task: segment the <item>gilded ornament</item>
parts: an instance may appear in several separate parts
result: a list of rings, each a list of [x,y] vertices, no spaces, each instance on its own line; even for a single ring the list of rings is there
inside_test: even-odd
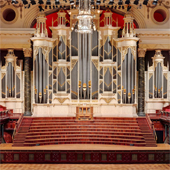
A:
[[[108,85],[105,81],[104,83],[107,87],[108,89],[112,83],[112,80]]]
[[[135,93],[135,89],[133,89],[132,92],[133,96]]]
[[[77,92],[73,91],[70,92],[77,96],[79,94]]]
[[[98,60],[93,59],[92,62],[97,70],[98,70]]]
[[[91,88],[91,80],[89,80],[88,85],[89,83],[89,88]]]
[[[46,95],[46,89],[44,89],[44,95]]]
[[[81,88],[81,81],[79,79],[79,88]]]
[[[41,100],[42,96],[42,93],[40,91],[39,93],[39,97]]]
[[[1,80],[5,77],[6,73],[2,73],[1,76]]]
[[[131,98],[131,93],[128,93],[128,98]]]
[[[64,84],[65,86],[65,80],[61,85],[59,81],[58,84],[61,88]]]
[[[101,101],[101,99],[104,100],[108,105],[113,99],[116,100],[115,98],[114,98],[100,98]]]
[[[71,59],[71,72],[72,70],[75,66],[78,60],[73,59],[72,61]]]

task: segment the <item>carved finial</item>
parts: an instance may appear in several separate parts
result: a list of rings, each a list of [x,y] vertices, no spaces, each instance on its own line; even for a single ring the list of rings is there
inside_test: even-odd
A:
[[[42,11],[40,12],[39,12],[36,19],[37,19],[37,25],[34,35],[34,37],[48,37],[48,34],[46,26],[46,17],[44,12]]]
[[[17,61],[16,60],[17,58],[14,53],[14,49],[8,49],[8,53],[7,54],[4,58],[6,59],[6,63],[11,62]]]
[[[135,34],[133,22],[134,19],[130,11],[127,11],[127,12],[124,17],[124,26],[123,30],[122,37],[136,37],[136,32]]]

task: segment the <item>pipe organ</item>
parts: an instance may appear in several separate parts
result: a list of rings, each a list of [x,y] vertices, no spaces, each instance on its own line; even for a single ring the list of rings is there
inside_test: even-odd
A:
[[[5,65],[1,67],[0,68],[0,79],[1,77],[0,86],[0,105],[7,107],[9,109],[13,109],[15,113],[20,113],[24,111],[23,106],[24,97],[23,92],[23,82],[24,84],[23,77],[24,75],[22,70],[23,68],[23,64],[22,60],[17,60],[17,58],[14,53],[14,50],[12,49],[8,49],[8,54],[4,57],[5,59]]]
[[[118,26],[118,20],[116,17],[123,18],[109,9],[105,10],[102,8],[92,8],[88,14],[89,5],[85,4],[79,4],[87,7],[87,11],[80,11],[72,5],[70,10],[61,9],[46,18],[46,12],[40,11],[37,16],[36,28],[26,28],[28,23],[22,28],[1,30],[0,33],[3,38],[2,57],[3,66],[0,65],[0,104],[17,113],[24,113],[25,116],[75,116],[76,107],[93,107],[93,116],[126,117],[145,116],[145,113],[153,113],[167,106],[170,102],[170,78],[168,48],[169,50],[168,38],[169,34],[168,30],[162,30],[148,28],[144,29],[147,24],[140,22],[134,22],[133,13],[136,20],[138,17],[134,10],[127,11],[124,17],[124,25],[119,23],[123,27],[122,31]],[[49,22],[45,23],[48,17],[48,21],[52,20],[52,24],[49,28],[53,34],[48,34],[48,29]],[[22,54],[18,58],[14,54],[14,49],[10,49],[14,47],[18,54]],[[8,46],[8,54],[4,58],[4,52]],[[150,59],[153,49],[156,50],[155,55]],[[147,60],[150,62],[145,71],[145,66]],[[22,69],[22,61],[17,59],[22,58],[24,66]],[[19,44],[14,42],[17,37]],[[139,29],[134,29],[134,26],[139,27]],[[154,39],[160,40],[159,44]],[[140,40],[137,48],[137,42]],[[10,42],[10,35],[12,37]],[[126,11],[126,8],[122,13]],[[161,50],[158,50],[159,46]],[[21,52],[22,48],[23,54]]]
[[[117,45],[117,77],[117,82],[118,89],[117,87],[118,94],[117,92],[118,103],[130,104],[135,103],[136,103],[136,72],[137,68],[136,57],[136,50],[137,52],[136,42],[140,39],[136,38],[136,36],[134,31],[133,22],[133,18],[132,16],[128,11],[124,19],[124,27],[122,32],[122,38],[118,39],[116,39]]]
[[[167,95],[169,88],[168,84],[169,64],[168,64],[167,68],[164,64],[164,58],[162,54],[161,55],[161,50],[156,50],[154,57],[152,57],[152,66],[148,67],[146,74],[146,81],[147,97],[146,95],[147,100],[160,99],[168,99],[168,95]]]
[[[6,98],[22,98],[21,92],[22,84],[22,62],[20,62],[20,66],[17,65],[17,58],[14,54],[14,50],[9,48],[7,56],[5,58],[5,64],[1,69],[1,88],[2,86],[1,93],[1,98],[5,99]]]
[[[33,82],[34,90],[34,103],[52,103],[52,67],[53,59],[52,55],[53,39],[48,38],[48,37],[45,20],[46,20],[44,13],[39,13],[38,17],[37,18],[37,27],[35,31],[34,36],[34,37],[30,39],[33,41],[33,68],[34,74],[33,72],[34,78]]]
[[[74,102],[77,106],[77,104],[89,102],[87,103],[92,104],[93,100],[98,105],[102,104],[115,106],[121,104],[132,104],[136,103],[136,42],[139,40],[135,36],[133,25],[133,18],[129,13],[125,17],[125,24],[130,26],[125,28],[124,33],[122,38],[117,38],[119,27],[113,27],[111,22],[118,22],[111,19],[111,13],[105,13],[105,23],[104,27],[101,27],[91,33],[80,33],[75,30],[79,27],[76,23],[73,30],[65,26],[66,23],[65,12],[62,11],[58,13],[58,20],[53,21],[51,29],[52,31],[52,38],[48,38],[46,33],[45,18],[44,14],[40,13],[37,19],[37,26],[34,37],[32,38],[34,49],[34,61],[34,102],[43,106],[45,104],[52,104],[58,106],[58,102],[63,105],[64,104],[68,105]],[[58,26],[53,26],[55,22],[58,22]]]

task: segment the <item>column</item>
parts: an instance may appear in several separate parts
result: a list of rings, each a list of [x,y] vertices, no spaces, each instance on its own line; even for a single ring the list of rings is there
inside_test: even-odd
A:
[[[168,136],[169,134],[168,138],[169,136],[168,143],[169,145],[170,143],[170,126],[168,124]]]
[[[4,124],[2,124],[1,127],[1,135],[0,133],[1,137],[2,137],[0,142],[3,143],[5,143],[4,139],[3,135],[4,137]]]
[[[138,69],[139,67],[138,76],[138,116],[145,116],[144,110],[145,104],[145,92],[144,87],[145,89],[145,84],[144,80],[145,81],[144,77],[145,67],[145,57],[146,49],[143,49],[139,48],[138,51]]]
[[[32,115],[31,112],[31,65],[30,61],[31,63],[32,49],[30,48],[25,48],[23,49],[25,60],[25,64],[24,69],[25,67],[25,71],[24,82],[25,80],[24,87],[24,99],[25,103],[24,108],[25,106],[25,111],[24,115],[26,116],[30,116]]]

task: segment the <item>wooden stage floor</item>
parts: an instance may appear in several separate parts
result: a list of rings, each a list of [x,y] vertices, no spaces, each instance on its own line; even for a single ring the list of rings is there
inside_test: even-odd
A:
[[[0,166],[0,170],[2,167],[2,170],[170,170],[170,165],[168,164],[104,164],[106,165],[100,164],[3,164],[1,165]]]
[[[114,145],[90,144],[62,144],[37,146],[23,147],[13,147],[12,144],[1,144],[0,147],[1,152],[0,157],[0,161],[3,163],[28,163],[35,164],[33,163],[47,164],[51,163],[66,164],[66,163],[73,164],[71,163],[78,164],[135,164],[150,163],[157,164],[165,164],[170,163],[170,145],[166,144],[158,144],[157,147],[138,147],[134,146]]]
[[[72,144],[48,145],[37,146],[17,147],[12,147],[12,144],[10,143],[6,144],[0,144],[0,147],[1,151],[14,150],[54,150],[52,151],[59,150],[67,151],[70,150],[107,150],[111,151],[120,150],[135,150],[133,151],[140,150],[148,150],[152,151],[157,150],[165,150],[170,151],[170,145],[166,144],[157,144],[157,147],[141,147],[133,146],[115,145],[111,145],[93,144]]]

